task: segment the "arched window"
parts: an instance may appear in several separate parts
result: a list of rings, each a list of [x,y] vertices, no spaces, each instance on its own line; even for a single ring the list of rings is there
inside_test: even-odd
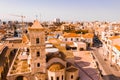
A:
[[[36,56],[39,57],[40,56],[40,52],[38,51],[37,50]]]
[[[57,77],[57,80],[59,80],[59,77]]]
[[[37,63],[37,67],[40,67],[40,63]]]
[[[71,75],[71,79],[73,79],[73,75]]]
[[[53,76],[51,76],[51,80],[53,80]]]
[[[76,37],[76,41],[79,41],[78,37],[77,39]]]
[[[62,80],[64,80],[63,74],[62,76]]]
[[[39,44],[39,38],[36,38],[36,44]]]

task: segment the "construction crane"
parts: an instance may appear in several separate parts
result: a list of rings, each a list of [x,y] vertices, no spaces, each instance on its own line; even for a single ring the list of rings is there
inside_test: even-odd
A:
[[[23,19],[26,18],[25,16],[21,15],[16,15],[10,14],[11,16],[20,17],[22,22],[22,35],[23,35],[25,30],[24,29],[24,24]]]

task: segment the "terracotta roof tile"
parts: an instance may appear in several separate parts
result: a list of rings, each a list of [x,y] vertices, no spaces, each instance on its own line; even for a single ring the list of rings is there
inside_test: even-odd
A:
[[[114,47],[118,49],[119,50],[120,50],[120,46],[118,45],[114,45]]]
[[[22,37],[22,42],[25,43],[29,41],[28,37],[24,34]]]
[[[90,33],[87,33],[82,36],[85,38],[93,38],[94,34]]]
[[[120,36],[113,36],[108,38],[111,40],[120,38]]]
[[[62,35],[65,37],[80,37],[80,34],[72,33],[66,33]]]

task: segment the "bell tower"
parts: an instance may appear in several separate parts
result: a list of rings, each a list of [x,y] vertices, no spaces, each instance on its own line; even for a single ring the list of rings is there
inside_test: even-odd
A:
[[[39,21],[35,20],[37,21],[34,21],[33,25],[31,25],[33,26],[28,28],[29,32],[30,42],[30,62],[29,60],[30,63],[32,74],[39,73],[39,72],[42,73],[46,73],[46,60],[45,45],[45,36],[44,29],[41,25]]]

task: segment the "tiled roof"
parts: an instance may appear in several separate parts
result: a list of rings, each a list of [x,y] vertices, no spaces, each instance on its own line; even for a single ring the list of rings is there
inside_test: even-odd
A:
[[[57,43],[57,44],[61,43],[59,39],[51,38],[48,40],[50,43],[55,43],[53,44]]]
[[[72,33],[66,33],[62,35],[65,37],[80,37],[80,34]]]
[[[120,36],[113,36],[108,38],[111,40],[120,38]]]
[[[2,30],[1,28],[0,33],[5,34],[6,32],[3,28]]]
[[[51,34],[53,33],[46,35],[48,36],[55,36],[55,34]]]
[[[29,41],[29,40],[27,36],[27,35],[24,34],[22,37],[22,42],[25,43]]]
[[[120,46],[118,45],[114,45],[114,47],[118,49],[119,50],[120,50]]]
[[[64,33],[63,36],[66,37],[81,37],[82,36],[84,38],[93,38],[94,34],[92,33],[81,34],[83,35],[79,34],[73,33]]]
[[[94,34],[92,33],[87,33],[82,36],[85,38],[93,38]]]

